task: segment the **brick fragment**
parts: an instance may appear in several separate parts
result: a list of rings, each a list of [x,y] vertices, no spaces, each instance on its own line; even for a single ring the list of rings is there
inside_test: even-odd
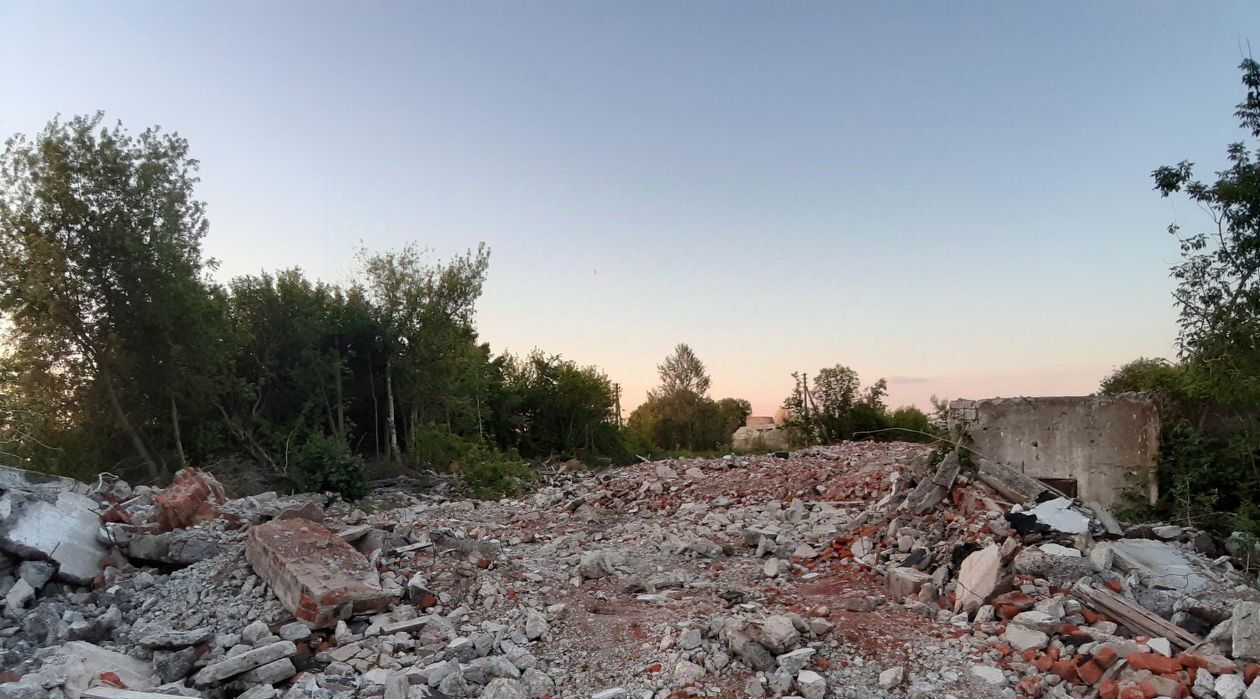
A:
[[[156,508],[154,519],[162,532],[187,527],[217,518],[218,514],[218,506],[226,500],[223,487],[211,474],[199,469],[189,467],[182,469],[175,474],[172,484],[154,497]]]
[[[288,519],[268,522],[251,528],[246,540],[246,558],[256,573],[266,581],[282,604],[299,620],[314,628],[329,627],[348,616],[386,610],[397,598],[381,589],[377,572],[364,556],[321,524],[303,519]]]

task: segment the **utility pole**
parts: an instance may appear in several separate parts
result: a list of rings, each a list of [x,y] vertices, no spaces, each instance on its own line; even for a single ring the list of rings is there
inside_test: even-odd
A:
[[[619,383],[613,383],[614,392],[615,414],[615,424],[619,430],[622,426],[622,413],[620,401],[621,393],[621,388]]]

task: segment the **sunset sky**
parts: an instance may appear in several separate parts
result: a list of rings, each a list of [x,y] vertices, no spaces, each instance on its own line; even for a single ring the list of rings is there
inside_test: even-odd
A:
[[[1176,329],[1167,270],[1179,250],[1164,228],[1174,220],[1193,230],[1209,221],[1200,210],[1152,192],[1151,170],[1190,159],[1206,174],[1222,165],[1226,144],[1243,137],[1231,113],[1242,96],[1237,65],[1260,34],[1260,6],[1254,2],[860,2],[414,2],[14,3],[0,2],[0,136],[35,132],[53,116],[102,110],[134,131],[156,123],[186,136],[202,166],[199,194],[209,206],[208,254],[220,260],[219,278],[295,265],[328,282],[349,280],[359,244],[382,250],[418,240],[440,259],[487,242],[493,255],[477,326],[494,351],[542,349],[602,368],[622,385],[628,409],[656,382],[655,367],[676,342],[689,342],[711,370],[714,397],[740,396],[768,415],[792,388],[790,373],[844,362],[868,380],[888,377],[892,403],[927,406],[928,398],[1089,393],[1113,367],[1139,356],[1172,356]]]

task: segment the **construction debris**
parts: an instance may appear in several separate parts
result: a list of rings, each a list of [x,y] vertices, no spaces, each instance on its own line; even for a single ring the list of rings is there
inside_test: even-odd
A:
[[[1222,545],[1200,531],[1166,525],[1124,526],[1097,504],[1079,502],[997,463],[948,454],[930,469],[928,446],[848,442],[775,456],[674,459],[600,472],[562,468],[525,497],[489,502],[453,498],[444,479],[441,492],[400,481],[352,504],[315,495],[266,494],[230,500],[209,473],[188,469],[165,492],[112,481],[91,486],[0,471],[3,496],[24,506],[6,511],[0,537],[31,529],[45,510],[80,513],[38,538],[26,533],[1,556],[0,697],[143,699],[170,695],[246,699],[631,697],[651,699],[692,696],[803,697],[1244,697],[1260,694],[1260,594],[1248,574],[1214,552]],[[91,530],[95,568],[79,569],[88,558],[57,555]]]

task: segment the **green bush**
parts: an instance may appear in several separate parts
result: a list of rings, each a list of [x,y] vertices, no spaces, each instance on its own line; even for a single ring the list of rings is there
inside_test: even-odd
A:
[[[290,478],[298,490],[317,492],[332,491],[340,494],[344,499],[353,500],[360,498],[366,493],[367,487],[364,465],[359,457],[351,453],[340,438],[330,435],[316,434],[298,446],[290,463]]]

